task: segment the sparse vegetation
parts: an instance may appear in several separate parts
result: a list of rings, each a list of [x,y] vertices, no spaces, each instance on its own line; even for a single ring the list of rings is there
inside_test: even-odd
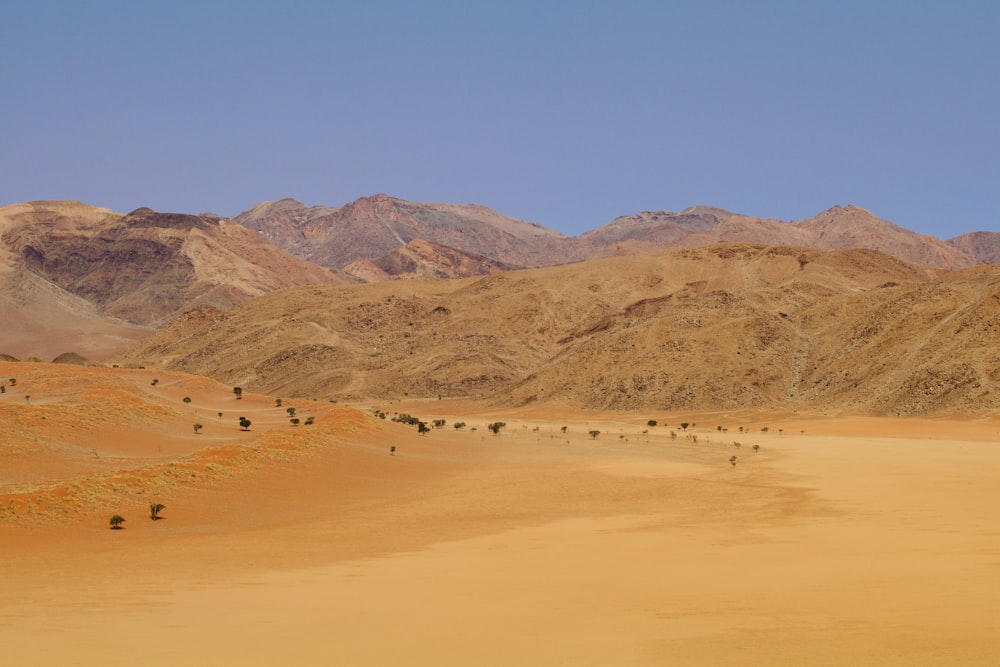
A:
[[[160,519],[159,512],[166,508],[164,505],[160,503],[151,502],[149,506],[150,508],[150,518],[155,521]]]
[[[461,429],[465,427],[467,423],[463,422],[455,422],[452,426],[456,429]]]
[[[242,398],[242,395],[243,391],[241,387],[237,386],[233,388],[233,392],[236,397],[238,400]]]
[[[499,422],[493,422],[486,427],[495,435],[499,435],[500,430],[502,430],[506,425],[506,423],[498,421]]]
[[[252,422],[244,417],[240,417],[239,423],[241,430],[245,431],[249,431]]]
[[[286,407],[286,412],[290,417],[294,417],[296,413],[296,408],[294,407],[288,407],[287,409]]]
[[[10,377],[8,381],[10,385],[10,386],[14,387],[17,383],[17,379],[13,377]]]
[[[190,397],[186,396],[182,399],[185,404],[191,403],[192,399]]]
[[[393,444],[390,448],[390,455],[393,456],[396,450],[396,446],[394,445]]]
[[[647,426],[651,427],[655,427],[657,424],[657,420],[653,419],[651,419],[647,421]]]
[[[596,439],[596,437],[602,433],[598,430],[594,429],[589,431],[589,435],[590,435],[592,439]]]
[[[566,434],[568,427],[564,425],[560,429],[563,434]]]
[[[755,454],[758,451],[760,447],[759,444],[754,444],[752,447],[752,448]]]
[[[423,435],[430,432],[431,428],[423,421],[418,421],[417,426],[419,435]]]
[[[291,426],[295,426],[299,425],[300,421],[299,418],[293,417],[290,420]]]
[[[196,423],[194,424],[193,425],[193,429],[196,434],[198,434],[203,427],[201,423]]]
[[[151,386],[157,386],[159,380],[154,378],[151,382]]]
[[[315,421],[315,417],[313,416],[308,416],[303,424],[307,426],[309,425],[313,425]]]
[[[109,522],[111,529],[116,530],[120,530],[125,520],[122,516],[116,514],[111,517]]]
[[[281,399],[280,397],[275,399],[275,407],[281,407],[282,403],[282,397]]]
[[[689,426],[689,423],[685,422],[680,423],[681,430],[687,430]]]
[[[737,461],[737,457],[738,456],[734,455],[730,457],[729,461],[734,468],[735,466]]]
[[[445,426],[446,424],[446,420],[442,419],[435,419],[431,422],[435,428],[440,428]]]

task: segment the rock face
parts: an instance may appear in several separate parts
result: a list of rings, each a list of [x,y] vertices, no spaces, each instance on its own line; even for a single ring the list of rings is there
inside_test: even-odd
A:
[[[931,236],[916,234],[854,206],[836,206],[812,218],[791,222],[751,217],[707,206],[695,206],[680,212],[650,211],[622,217],[577,237],[567,237],[534,224],[514,220],[481,206],[415,203],[381,195],[363,198],[339,208],[321,207],[308,208],[295,200],[262,203],[234,219],[290,253],[328,267],[344,268],[359,260],[376,262],[413,241],[422,240],[459,252],[480,256],[508,266],[541,267],[610,256],[648,254],[673,249],[729,242],[742,242],[838,249],[861,248],[879,250],[905,260],[941,268],[962,268],[981,263],[973,252]],[[369,264],[354,264],[352,273],[383,279]],[[389,267],[388,277],[396,276]]]
[[[344,272],[357,277],[364,282],[375,282],[385,280],[414,279],[420,278],[449,279],[479,276],[501,271],[519,268],[496,261],[483,256],[465,252],[420,239],[416,239],[375,261],[357,260],[344,268]]]
[[[277,250],[239,225],[216,217],[161,213],[144,208],[123,215],[73,202],[37,202],[0,209],[0,215],[6,219],[0,240],[18,270],[28,272],[95,306],[100,314],[136,324],[154,327],[194,304],[205,303],[227,308],[271,290],[298,285],[343,282],[331,272]]]
[[[969,255],[973,256],[981,262],[987,264],[1000,264],[1000,232],[991,232],[981,231],[966,234],[950,239],[948,243]]]
[[[184,370],[250,389],[288,396],[384,400],[400,397],[481,396],[500,406],[555,403],[589,409],[644,410],[767,408],[905,414],[1000,410],[1000,265],[948,272],[915,265],[869,249],[837,251],[747,244],[726,244],[651,255],[613,258],[450,281],[415,280],[340,287],[299,288],[266,295],[229,312],[197,312],[176,321],[121,358],[120,363]]]
[[[285,250],[320,265],[333,268],[342,268],[357,260],[379,260],[414,240],[423,240],[463,252],[482,256],[510,266],[540,266],[559,262],[565,236],[535,224],[512,219],[482,206],[467,205],[413,203],[381,194],[362,198],[338,208],[321,207],[307,208],[292,200],[260,204],[233,219]]]

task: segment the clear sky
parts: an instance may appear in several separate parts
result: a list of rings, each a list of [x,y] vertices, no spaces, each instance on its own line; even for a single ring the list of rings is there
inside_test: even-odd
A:
[[[408,200],[479,204],[574,235],[624,214],[708,204],[747,214],[791,220],[811,216],[834,205],[855,204],[910,229],[947,238],[967,231],[1000,229],[1000,0],[654,1],[306,1],[0,0],[0,205],[38,199],[74,199],[124,212],[144,205],[162,211],[233,215],[261,201],[293,196],[307,204],[339,205],[380,191]]]

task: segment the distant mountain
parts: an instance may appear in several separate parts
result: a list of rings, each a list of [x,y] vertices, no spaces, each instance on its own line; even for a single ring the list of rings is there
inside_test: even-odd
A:
[[[9,304],[4,310],[5,332],[0,344],[10,344],[20,335],[21,354],[49,355],[77,349],[92,358],[100,358],[102,351],[89,349],[86,337],[102,330],[110,346],[119,337],[133,339],[144,334],[137,327],[159,326],[197,303],[229,308],[271,290],[305,284],[342,283],[344,278],[277,249],[236,223],[210,216],[158,213],[144,207],[126,215],[69,201],[39,201],[0,208],[0,299]],[[57,349],[35,350],[50,338],[61,338],[57,331],[70,327],[78,332],[75,348],[72,340],[62,340]]]
[[[259,204],[235,217],[234,221],[250,229],[280,248],[322,266],[342,268],[357,260],[379,260],[414,240],[423,240],[464,252],[483,256],[502,263],[517,266],[541,266],[559,262],[566,237],[544,227],[505,216],[483,206],[408,202],[381,194],[359,199],[339,208],[323,207],[308,208],[293,199]]]
[[[577,237],[567,237],[543,227],[509,218],[482,206],[416,203],[381,195],[365,197],[341,207],[307,207],[294,200],[261,203],[233,219],[289,252],[324,266],[341,269],[358,260],[377,261],[414,240],[422,240],[457,251],[481,256],[508,266],[541,267],[610,256],[648,254],[670,249],[736,242],[837,249],[864,248],[883,251],[901,259],[949,270],[980,264],[978,257],[958,246],[927,235],[914,233],[856,206],[836,206],[811,218],[791,222],[747,216],[708,206],[695,206],[679,212],[649,211],[621,217]],[[370,273],[355,266],[360,275]]]
[[[1000,264],[1000,232],[991,232],[982,231],[965,234],[951,239],[947,242],[962,251],[977,258],[981,262],[988,264]]]

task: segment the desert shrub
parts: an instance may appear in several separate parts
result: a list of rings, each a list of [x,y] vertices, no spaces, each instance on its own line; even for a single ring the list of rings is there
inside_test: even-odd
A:
[[[456,429],[461,429],[465,427],[467,423],[463,422],[455,422],[452,426]]]
[[[596,438],[600,433],[600,431],[595,429],[596,430],[590,430],[589,433],[592,438],[593,439],[597,439]]]
[[[681,426],[682,430],[687,430],[689,423],[685,422],[681,422],[683,423],[680,423],[680,428]]]
[[[149,506],[150,508],[150,516],[151,520],[156,520],[160,519],[159,512],[166,508],[164,505],[159,503],[151,502]]]
[[[506,425],[506,423],[498,421],[499,422],[493,422],[486,427],[495,435],[499,435],[500,430],[502,430]]]
[[[192,398],[186,396],[182,399],[184,403],[191,403]]]
[[[651,419],[647,421],[647,426],[651,427],[655,427],[657,424],[657,420],[653,419]]]
[[[200,423],[196,423],[194,424],[193,425],[193,429],[196,434],[198,434],[203,427]]]
[[[431,429],[426,423],[422,421],[417,421],[418,434],[423,435],[430,431]]]
[[[275,407],[281,407],[282,403],[282,399],[280,398],[276,398],[275,401]]]
[[[432,423],[435,428],[440,428],[445,426],[446,424],[446,420],[442,419],[434,419]]]
[[[296,413],[296,408],[292,407],[287,407],[286,412],[290,417],[294,417]]]
[[[156,386],[158,383],[158,379],[153,379],[151,382],[151,386]]]
[[[249,430],[252,422],[244,417],[240,417],[239,423],[241,430],[245,431]]]
[[[125,522],[124,518],[117,514],[116,514],[111,517],[109,522],[111,529],[118,530],[122,528],[121,524]]]
[[[315,421],[315,417],[314,416],[311,416],[307,417],[304,423],[304,425],[313,425]]]
[[[237,386],[233,388],[233,392],[237,399],[241,399],[243,391],[241,387]]]
[[[294,426],[297,426],[300,422],[299,418],[294,417],[290,419],[290,423]]]

